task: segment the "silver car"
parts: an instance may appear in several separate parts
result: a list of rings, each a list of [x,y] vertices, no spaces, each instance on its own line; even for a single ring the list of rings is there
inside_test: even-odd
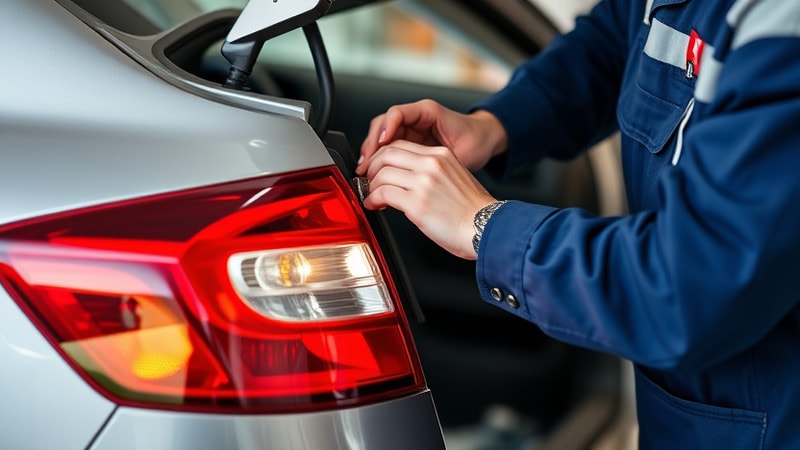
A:
[[[371,1],[337,0],[320,8],[322,36],[329,45],[332,70],[311,15],[289,16],[252,51],[257,57],[240,83],[230,83],[232,59],[224,50],[246,1],[200,0],[0,0],[0,51],[4,67],[0,89],[0,423],[0,449],[432,449],[447,448],[585,448],[620,416],[623,381],[619,360],[553,342],[529,325],[496,312],[478,300],[470,263],[452,260],[421,237],[400,214],[363,211],[351,169],[369,119],[392,104],[430,96],[454,108],[464,108],[497,86],[497,77],[480,75],[509,68],[546,45],[557,29],[528,2],[399,1],[368,5]],[[594,155],[572,164],[546,163],[504,184],[484,180],[499,195],[559,205],[569,203],[612,214],[602,158]],[[442,52],[420,66],[390,39],[391,26],[408,25],[422,36],[439,29],[477,45],[473,54],[489,57],[467,85],[447,86],[438,81],[455,79]],[[400,55],[401,78],[384,78],[369,60],[393,67],[386,55]],[[353,42],[370,43],[356,54]],[[418,18],[429,21],[420,33]]]

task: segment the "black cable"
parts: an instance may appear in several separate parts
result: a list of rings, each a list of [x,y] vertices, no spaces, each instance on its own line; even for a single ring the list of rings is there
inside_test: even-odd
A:
[[[312,126],[316,133],[323,139],[329,128],[334,104],[334,83],[332,70],[325,46],[318,26],[316,22],[312,22],[302,27],[313,59],[320,92],[320,96]],[[224,83],[225,87],[242,90],[248,80],[264,41],[259,39],[235,44],[225,41],[222,46],[222,53],[231,64],[229,73]]]
[[[329,60],[319,28],[316,22],[313,22],[302,27],[309,45],[314,63],[320,90],[320,95],[319,104],[317,108],[313,125],[315,132],[323,139],[328,130],[330,125],[334,103],[334,83],[332,69]]]

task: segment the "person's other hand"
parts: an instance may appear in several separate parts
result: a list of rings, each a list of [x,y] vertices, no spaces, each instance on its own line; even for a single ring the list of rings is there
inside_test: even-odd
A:
[[[364,175],[369,160],[381,146],[396,140],[404,140],[427,146],[443,146],[449,148],[466,168],[472,171],[480,169],[493,157],[505,151],[507,143],[507,135],[504,128],[495,116],[487,111],[480,110],[468,115],[455,112],[432,100],[423,100],[418,102],[390,107],[387,112],[374,118],[371,122],[368,134],[361,147],[361,157],[356,171],[358,175]]]
[[[477,256],[473,248],[472,239],[474,234],[473,217],[477,211],[495,200],[460,162],[448,148],[440,146],[431,147],[401,140],[379,148],[364,166],[365,173],[370,182],[370,191],[364,202],[367,209],[382,209],[388,206],[401,211],[427,236],[450,253],[465,259],[475,260]]]

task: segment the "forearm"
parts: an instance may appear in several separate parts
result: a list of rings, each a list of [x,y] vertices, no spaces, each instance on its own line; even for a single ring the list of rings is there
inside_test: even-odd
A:
[[[494,113],[481,109],[473,111],[470,115],[472,119],[474,119],[480,129],[477,134],[481,136],[484,140],[482,147],[488,149],[489,157],[493,158],[505,153],[508,147],[508,133],[503,125]]]
[[[519,67],[506,87],[477,105],[473,109],[485,109],[497,117],[507,132],[509,153],[506,167],[519,167],[549,157],[566,160],[616,130],[616,101],[626,60],[627,36],[626,29],[634,26],[628,23],[634,15],[641,21],[637,8],[630,6],[628,0],[603,1],[589,16],[579,19],[574,31],[555,40],[553,44],[541,54]]]

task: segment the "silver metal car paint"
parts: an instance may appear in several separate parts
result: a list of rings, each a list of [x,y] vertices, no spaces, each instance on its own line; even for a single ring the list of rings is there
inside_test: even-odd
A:
[[[90,450],[140,450],[163,449],[221,450],[292,449],[327,450],[354,449],[407,450],[427,450],[444,448],[430,393],[422,393],[415,396],[377,405],[332,412],[275,415],[270,417],[256,416],[194,415],[120,408]]]
[[[86,448],[114,410],[115,405],[97,393],[82,379],[74,371],[44,338],[4,290],[0,290],[0,374],[0,448],[9,450],[76,449]]]
[[[303,119],[248,111],[202,98],[180,89],[145,70],[52,0],[1,0],[0,5],[0,50],[4,63],[0,85],[0,224],[95,204],[264,175],[329,165],[333,162],[309,125]],[[216,449],[445,448],[429,390],[411,397],[348,410],[286,415],[210,415],[117,408],[82,380],[40,334],[5,291],[0,289],[0,394],[0,449],[80,449],[113,450],[167,448]]]
[[[193,95],[168,84],[134,62],[52,0],[3,0],[0,4],[0,51],[4,64],[0,94],[0,224],[60,210],[273,173],[280,173],[333,164],[325,148],[307,122],[296,118],[247,111]]]

